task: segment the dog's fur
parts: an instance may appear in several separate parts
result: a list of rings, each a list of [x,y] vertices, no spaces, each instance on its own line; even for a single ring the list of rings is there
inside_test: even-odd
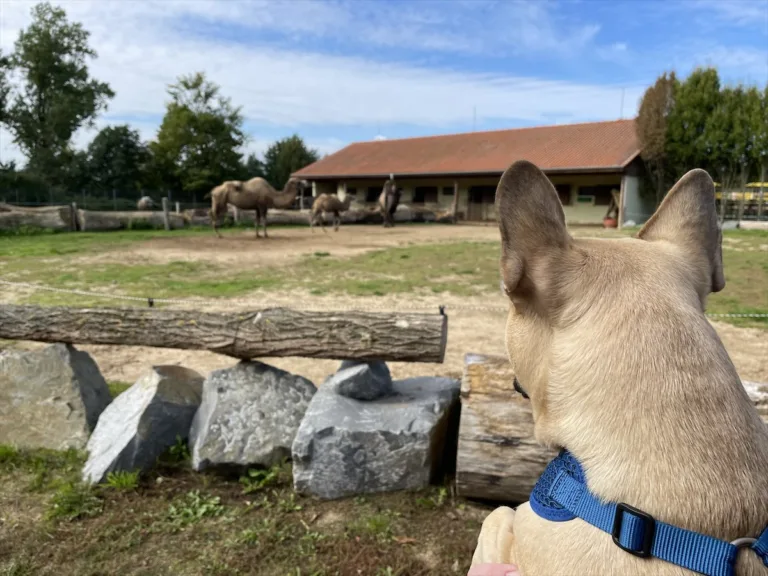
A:
[[[590,491],[608,501],[623,502],[649,513],[658,520],[730,541],[740,537],[757,537],[768,523],[768,429],[752,404],[727,353],[704,313],[707,294],[724,289],[721,242],[715,207],[713,182],[705,170],[692,170],[680,179],[635,238],[575,240],[566,231],[564,214],[554,187],[539,169],[527,161],[514,163],[501,178],[496,195],[502,242],[501,266],[502,288],[511,301],[506,330],[506,348],[520,385],[531,398],[536,440],[548,446],[568,448],[582,463]],[[483,524],[472,563],[516,563],[524,576],[619,574],[675,575],[692,573],[660,559],[640,559],[616,547],[610,536],[579,519],[558,523],[541,519],[526,502],[514,511],[503,507],[492,512]],[[768,571],[753,551],[741,549],[737,562],[737,575],[768,575]]]

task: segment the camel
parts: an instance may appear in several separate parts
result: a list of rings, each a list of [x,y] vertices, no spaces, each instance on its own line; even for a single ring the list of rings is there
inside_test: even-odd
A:
[[[396,186],[394,179],[390,178],[385,183],[382,192],[379,197],[378,202],[378,208],[384,219],[383,227],[394,227],[394,215],[400,200],[401,192]]]
[[[153,200],[148,196],[144,196],[138,200],[137,205],[137,209],[140,211],[144,211],[153,209],[155,205]]]
[[[312,232],[314,232],[314,224],[318,219],[324,232],[325,232],[324,217],[326,213],[333,213],[334,230],[338,231],[341,222],[340,213],[347,211],[351,205],[352,196],[348,194],[342,202],[337,195],[324,193],[318,196],[314,201],[311,209],[309,222]]]
[[[300,190],[305,190],[308,184],[305,180],[290,178],[282,191],[277,191],[264,178],[256,177],[244,182],[236,180],[227,181],[212,189],[204,198],[211,198],[212,205],[210,215],[213,228],[217,236],[222,238],[216,226],[219,215],[226,213],[228,203],[242,210],[254,210],[256,237],[259,238],[259,222],[263,220],[264,238],[268,238],[267,231],[267,211],[271,208],[284,209],[290,207]]]

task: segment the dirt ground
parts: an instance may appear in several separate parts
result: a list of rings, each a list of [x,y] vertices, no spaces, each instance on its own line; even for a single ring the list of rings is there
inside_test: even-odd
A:
[[[498,227],[489,225],[436,226],[423,226],[407,225],[386,229],[381,226],[342,226],[338,232],[312,231],[308,228],[277,228],[270,230],[268,239],[256,239],[254,230],[223,230],[221,240],[211,235],[180,238],[163,238],[135,244],[119,252],[120,261],[129,264],[162,264],[175,261],[203,261],[218,264],[231,264],[239,269],[254,266],[288,265],[299,260],[302,256],[319,252],[326,252],[338,257],[348,257],[379,249],[416,244],[463,241],[494,241],[499,239]],[[92,257],[86,257],[83,262],[113,261],[117,253],[111,252]]]
[[[155,239],[88,258],[133,263],[162,263],[181,260],[206,261],[219,264],[229,264],[239,269],[292,264],[308,253],[328,252],[336,256],[350,256],[381,248],[414,244],[464,241],[498,241],[499,234],[496,226],[437,226],[399,226],[389,230],[378,226],[346,226],[337,233],[295,228],[273,229],[268,240],[256,240],[253,231],[225,231],[223,240],[208,236]],[[443,375],[460,376],[465,353],[504,354],[504,308],[506,304],[502,296],[462,297],[440,294],[370,297],[315,296],[307,292],[269,293],[252,293],[246,298],[220,302],[219,306],[206,306],[206,310],[234,311],[269,306],[297,306],[333,310],[347,307],[397,309],[405,305],[437,311],[439,305],[446,305],[449,318],[448,347],[444,364],[390,364],[393,376],[397,378],[421,375]],[[112,381],[132,382],[151,365],[180,364],[204,373],[232,365],[236,360],[208,352],[116,346],[78,346],[93,355],[106,378]],[[764,330],[737,327],[721,322],[713,323],[743,379],[768,383],[768,335]],[[269,359],[264,361],[308,378],[318,385],[337,368],[337,361],[298,358]],[[574,236],[611,236],[617,233],[596,228],[572,229]],[[457,309],[453,306],[481,308],[476,310]],[[23,348],[34,348],[40,345],[24,343]]]

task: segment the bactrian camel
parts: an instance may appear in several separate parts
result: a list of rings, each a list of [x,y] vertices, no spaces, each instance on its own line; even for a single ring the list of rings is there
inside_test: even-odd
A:
[[[140,211],[144,211],[153,209],[155,205],[153,200],[148,196],[144,196],[138,200],[137,205],[137,209]]]
[[[206,194],[205,198],[210,196],[212,204],[210,215],[213,228],[217,236],[222,238],[216,226],[219,215],[226,214],[228,203],[241,210],[254,210],[256,237],[259,238],[259,221],[263,222],[264,237],[268,239],[267,230],[267,211],[271,208],[284,209],[290,207],[299,192],[304,190],[309,184],[304,180],[293,178],[289,179],[282,191],[276,191],[264,178],[256,177],[244,182],[235,180],[227,181],[212,189],[210,193]]]
[[[333,217],[334,230],[338,231],[341,220],[340,214],[348,210],[351,204],[352,196],[348,194],[345,197],[344,201],[339,200],[338,195],[322,193],[316,198],[313,203],[310,214],[310,228],[314,233],[314,224],[319,221],[324,232],[325,232],[324,217],[326,213],[331,213]]]
[[[382,192],[379,197],[378,202],[378,208],[384,218],[383,227],[394,227],[394,215],[400,200],[401,192],[397,187],[394,180],[390,178],[384,184]]]

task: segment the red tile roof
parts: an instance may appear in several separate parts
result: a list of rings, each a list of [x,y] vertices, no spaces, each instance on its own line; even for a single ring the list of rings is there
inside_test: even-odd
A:
[[[546,172],[619,172],[639,154],[639,145],[635,130],[635,123],[632,119],[614,121],[538,127],[354,143],[298,171],[295,175],[303,178],[370,177],[386,177],[391,173],[396,175],[500,174],[516,160],[527,159]]]

